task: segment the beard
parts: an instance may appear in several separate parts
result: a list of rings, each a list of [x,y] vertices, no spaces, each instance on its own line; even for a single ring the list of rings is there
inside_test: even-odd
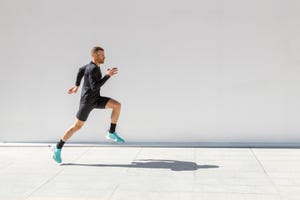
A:
[[[100,59],[96,61],[99,62],[97,63],[103,64],[104,62],[105,61]]]

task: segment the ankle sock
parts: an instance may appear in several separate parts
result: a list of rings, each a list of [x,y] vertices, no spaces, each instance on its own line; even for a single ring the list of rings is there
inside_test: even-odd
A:
[[[110,127],[109,133],[114,133],[116,128],[116,125],[118,124],[112,123],[111,122]]]
[[[57,149],[62,149],[62,148],[65,143],[61,138],[59,142],[57,142],[57,146],[56,144]]]

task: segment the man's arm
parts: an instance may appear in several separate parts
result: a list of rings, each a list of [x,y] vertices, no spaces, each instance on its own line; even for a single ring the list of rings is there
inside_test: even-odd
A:
[[[87,66],[88,65],[83,65],[85,66],[80,67],[78,71],[76,79],[75,84],[77,87],[80,86],[80,82],[81,82],[83,75],[84,77],[85,70]]]
[[[100,75],[97,72],[97,68],[93,68],[89,73],[88,77],[89,79],[90,86],[92,90],[100,89],[100,88],[110,77],[109,73],[108,75],[107,73],[106,75],[101,78],[103,79],[99,79],[98,75]]]

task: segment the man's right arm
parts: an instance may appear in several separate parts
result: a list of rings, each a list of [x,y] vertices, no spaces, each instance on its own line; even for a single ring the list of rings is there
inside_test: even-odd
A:
[[[87,66],[88,65],[83,65],[85,66],[80,67],[78,71],[76,79],[75,84],[77,87],[80,86],[80,82],[81,82],[83,75],[84,77],[85,70]]]

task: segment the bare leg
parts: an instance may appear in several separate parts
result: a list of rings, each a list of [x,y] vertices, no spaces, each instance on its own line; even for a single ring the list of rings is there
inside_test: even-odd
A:
[[[106,109],[111,108],[113,109],[111,115],[111,123],[115,123],[115,125],[118,121],[120,113],[121,107],[121,103],[111,98],[107,103],[105,107]]]
[[[82,121],[76,118],[76,119],[73,125],[66,130],[62,138],[61,139],[65,142],[77,131],[84,125],[84,121]]]

